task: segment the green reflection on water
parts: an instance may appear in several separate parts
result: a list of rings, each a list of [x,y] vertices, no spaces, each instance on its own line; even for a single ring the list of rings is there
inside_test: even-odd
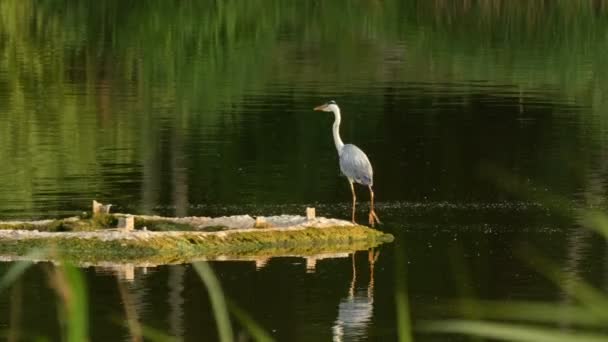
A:
[[[318,182],[328,185],[327,175],[336,175],[334,161],[300,167],[311,157],[332,149],[324,143],[330,132],[304,129],[310,118],[301,115],[280,119],[255,115],[256,124],[245,124],[253,111],[278,114],[270,101],[276,96],[283,106],[302,113],[327,96],[360,96],[371,92],[390,93],[392,87],[415,88],[432,100],[447,92],[459,95],[457,101],[466,106],[478,90],[496,87],[498,94],[524,106],[533,106],[539,93],[549,92],[558,104],[589,106],[591,114],[579,118],[601,126],[606,108],[608,30],[605,2],[529,2],[524,4],[502,1],[465,2],[381,1],[286,2],[280,1],[179,1],[114,1],[92,2],[56,1],[3,1],[0,6],[2,40],[0,62],[0,160],[5,161],[0,192],[0,212],[51,215],[80,206],[94,196],[138,204],[141,211],[152,211],[157,204],[175,204],[177,214],[183,214],[194,190],[206,192],[195,196],[201,202],[209,197],[221,201],[286,199],[276,192],[310,192],[309,175],[323,175]],[[382,115],[371,115],[357,122],[358,136],[367,141],[387,128]],[[272,190],[250,189],[242,178],[256,179]],[[272,134],[297,135],[288,147]],[[383,95],[366,98],[376,108],[389,99]],[[599,127],[586,144],[596,144],[601,134]],[[269,95],[262,104],[250,99],[257,94]],[[284,189],[286,174],[294,179],[289,190]],[[564,131],[564,141],[575,141],[579,138]],[[237,172],[247,160],[246,176]],[[548,162],[547,174],[560,160]]]

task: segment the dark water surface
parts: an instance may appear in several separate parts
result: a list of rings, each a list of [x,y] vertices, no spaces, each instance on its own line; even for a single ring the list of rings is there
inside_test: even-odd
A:
[[[275,258],[259,269],[253,261],[211,263],[228,295],[280,341],[396,340],[395,277],[406,271],[395,267],[397,257],[406,261],[412,319],[435,317],[427,308],[456,298],[562,300],[565,295],[518,257],[518,250],[526,244],[553,258],[567,272],[585,275],[593,283],[606,289],[606,242],[569,218],[573,207],[606,208],[608,138],[608,15],[606,2],[548,2],[468,1],[458,5],[448,1],[96,1],[14,1],[0,3],[0,220],[69,216],[87,210],[92,199],[116,204],[116,211],[172,215],[303,214],[306,206],[316,206],[318,215],[349,218],[350,192],[346,180],[341,177],[331,135],[332,115],[313,111],[313,107],[332,98],[342,107],[342,138],[364,149],[373,163],[381,229],[396,235],[395,243],[381,247],[371,283],[367,251],[356,254],[357,278],[353,280],[351,255],[319,260],[314,268],[301,258]],[[190,264],[135,270],[132,281],[129,270],[120,272],[141,324],[193,341],[218,338],[206,291]],[[86,268],[85,273],[90,294],[91,334],[93,341],[129,340],[128,330],[116,323],[125,317],[114,271]],[[30,335],[59,336],[54,296],[48,288],[43,264],[38,264],[23,277],[21,329]],[[10,292],[0,295],[0,330],[10,328]],[[360,187],[358,218],[365,221],[368,194]],[[510,178],[522,181],[526,190],[511,185]]]

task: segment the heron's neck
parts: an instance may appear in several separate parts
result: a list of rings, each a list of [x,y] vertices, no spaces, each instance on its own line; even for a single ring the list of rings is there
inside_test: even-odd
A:
[[[333,136],[335,145],[338,152],[339,155],[341,151],[344,145],[344,144],[340,136],[339,129],[341,120],[340,109],[336,108],[333,112],[335,116],[335,120],[333,126]]]

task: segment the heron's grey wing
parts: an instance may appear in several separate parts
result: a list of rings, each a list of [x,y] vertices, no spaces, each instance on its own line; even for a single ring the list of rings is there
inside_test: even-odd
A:
[[[360,184],[367,185],[373,185],[373,170],[368,158],[364,152],[353,144],[346,144],[342,149],[340,156],[340,168],[343,174],[349,178]]]

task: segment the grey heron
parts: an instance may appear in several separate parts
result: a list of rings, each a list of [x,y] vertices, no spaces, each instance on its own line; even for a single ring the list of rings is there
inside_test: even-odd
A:
[[[366,154],[356,146],[352,144],[344,144],[340,136],[339,130],[341,119],[340,107],[332,100],[313,109],[316,111],[333,112],[335,119],[333,125],[333,138],[339,157],[339,163],[341,172],[347,177],[351,189],[353,202],[352,205],[352,222],[355,223],[355,218],[356,196],[354,186],[354,182],[368,187],[370,194],[370,201],[369,224],[373,227],[376,222],[381,223],[374,210],[373,175],[373,171],[372,166]]]

